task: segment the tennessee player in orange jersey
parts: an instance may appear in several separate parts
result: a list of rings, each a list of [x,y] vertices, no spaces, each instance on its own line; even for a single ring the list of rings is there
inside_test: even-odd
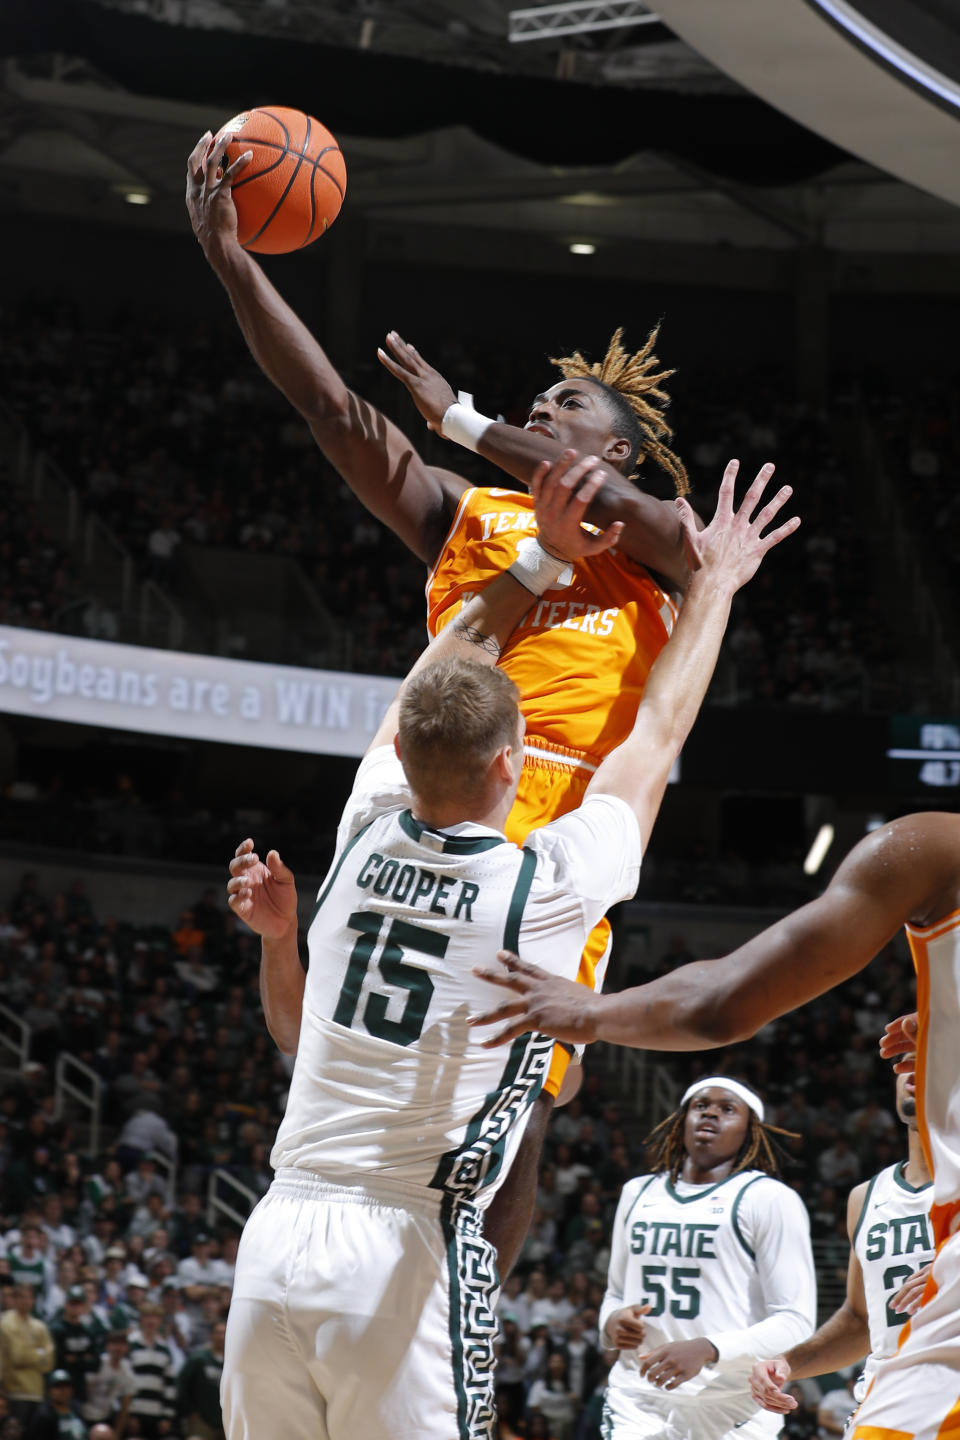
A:
[[[917,977],[917,1027],[905,1016],[889,1027],[880,1052],[889,1057],[916,1052],[896,1068],[916,1070],[916,1119],[927,1166],[933,1176],[932,1231],[937,1250],[920,1308],[911,1316],[896,1353],[883,1361],[847,1433],[852,1440],[953,1440],[960,1434],[960,956],[960,816],[943,812],[908,815],[870,834],[845,858],[822,896],[784,918],[724,958],[690,963],[651,983],[612,995],[595,995],[563,979],[546,988],[528,964],[502,952],[500,967],[477,972],[514,993],[503,1006],[475,1020],[480,1025],[509,1021],[489,1044],[532,1029],[582,1045],[597,1040],[655,1050],[696,1050],[730,1045],[750,1038],[766,1023],[819,995],[861,970],[904,926]]]
[[[462,410],[447,382],[392,331],[380,359],[406,385],[430,425],[465,441],[526,486],[540,463],[568,453],[596,456],[605,480],[589,512],[589,520],[604,529],[617,520],[624,526],[616,554],[605,567],[578,567],[545,609],[539,607],[503,665],[520,686],[533,750],[511,839],[577,806],[598,760],[623,738],[652,662],[668,638],[676,610],[669,593],[679,593],[688,578],[681,530],[674,504],[647,495],[629,477],[647,457],[669,473],[679,494],[687,489],[684,467],[668,447],[672,432],[664,417],[668,371],[661,371],[653,349],[656,331],[636,355],[626,354],[617,335],[602,365],[591,367],[577,354],[558,362],[564,378],[535,398],[525,428],[485,422]],[[203,136],[188,160],[186,204],[202,252],[226,289],[247,344],[262,370],[304,417],[319,447],[365,506],[431,568],[431,622],[437,627],[455,613],[467,592],[500,569],[503,545],[517,545],[532,530],[533,512],[528,494],[472,490],[464,476],[427,464],[399,429],[346,385],[315,338],[277,292],[253,257],[239,246],[231,186],[248,161],[244,154],[217,176],[229,134],[206,156],[210,135]],[[524,1204],[502,1202],[508,1230],[498,1236],[503,1274],[523,1236],[532,1203],[538,1148],[549,1113],[549,1100],[540,1103],[516,1182],[529,1188]],[[589,979],[608,948],[606,921],[591,937],[584,976]],[[560,1053],[547,1087],[555,1095],[567,1059]],[[623,688],[631,691],[630,706],[618,701]],[[534,651],[548,645],[539,664]]]

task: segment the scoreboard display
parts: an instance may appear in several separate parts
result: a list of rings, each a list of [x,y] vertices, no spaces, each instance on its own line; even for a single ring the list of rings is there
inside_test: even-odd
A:
[[[887,750],[888,782],[896,790],[947,798],[952,793],[960,796],[960,717],[930,718],[916,716],[900,717],[890,719],[890,743]]]

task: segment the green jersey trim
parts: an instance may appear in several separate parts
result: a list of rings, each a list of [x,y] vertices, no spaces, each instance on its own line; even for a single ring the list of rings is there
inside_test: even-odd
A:
[[[912,1186],[905,1178],[905,1169],[907,1162],[901,1161],[894,1167],[893,1177],[896,1184],[909,1193],[914,1194],[918,1194],[923,1192],[930,1188],[933,1183],[932,1179],[919,1186]]]
[[[665,1188],[670,1198],[681,1204],[693,1203],[713,1193],[735,1177],[729,1175],[712,1185],[707,1186],[688,1196],[680,1195],[668,1175],[665,1181]]]
[[[739,1214],[741,1203],[744,1196],[751,1186],[766,1178],[771,1178],[765,1175],[756,1175],[743,1186],[735,1198],[731,1213],[731,1222],[734,1233],[745,1252],[753,1262],[757,1259],[755,1252],[746,1239],[741,1228]]]
[[[880,1172],[872,1177],[868,1184],[860,1214],[852,1237],[851,1244],[855,1248],[862,1227],[867,1214],[872,1194],[878,1179]]]
[[[504,930],[503,948],[517,952],[519,948],[519,935],[523,912],[529,895],[537,862],[537,855],[525,846],[522,850],[522,861],[510,902]]]
[[[371,820],[367,825],[363,826],[345,847],[335,867],[323,888],[318,896],[308,929],[311,927],[336,880],[348,855],[375,821]]]
[[[439,853],[464,856],[483,853],[508,842],[504,836],[486,836],[474,838],[449,836],[425,826],[415,819],[409,809],[400,813],[398,817],[400,827],[409,838],[423,844],[425,836],[434,837],[441,842],[437,848]]]

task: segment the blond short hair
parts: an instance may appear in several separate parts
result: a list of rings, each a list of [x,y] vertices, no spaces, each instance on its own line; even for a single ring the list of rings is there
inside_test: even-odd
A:
[[[517,744],[519,727],[519,692],[513,681],[500,669],[460,658],[436,662],[409,681],[401,699],[398,730],[402,763],[410,785],[418,796],[470,803],[480,795],[491,760],[503,746]]]

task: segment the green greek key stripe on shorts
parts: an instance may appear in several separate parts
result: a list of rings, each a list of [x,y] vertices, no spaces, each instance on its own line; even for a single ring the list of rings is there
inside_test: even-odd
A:
[[[493,1248],[482,1236],[482,1218],[472,1205],[457,1207],[450,1199],[443,1201],[442,1220],[446,1242],[450,1290],[449,1320],[454,1376],[458,1402],[458,1440],[493,1440],[495,1431],[494,1382],[496,1321],[493,1306],[499,1284]]]

